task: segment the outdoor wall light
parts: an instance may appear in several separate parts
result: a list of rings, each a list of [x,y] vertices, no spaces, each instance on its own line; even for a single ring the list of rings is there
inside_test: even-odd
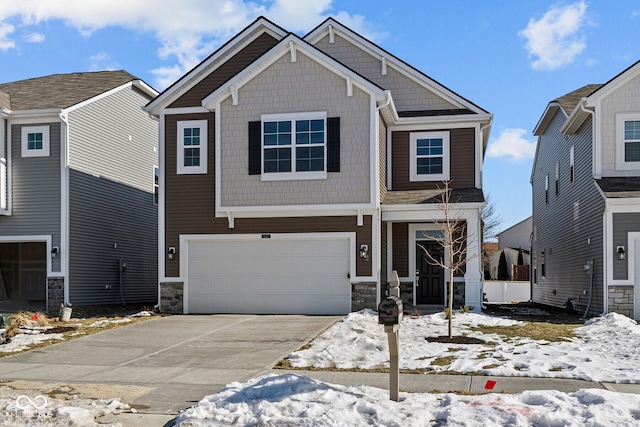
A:
[[[617,250],[616,251],[618,260],[625,260],[626,253],[625,250],[624,246],[617,246]]]
[[[50,253],[52,258],[56,258],[56,257],[59,252],[59,246],[58,248],[57,246],[52,248]]]
[[[360,257],[364,259],[367,259],[368,257],[368,246],[366,245],[361,245],[360,248]]]
[[[173,259],[176,252],[176,248],[172,246],[168,248],[168,259],[171,260]]]

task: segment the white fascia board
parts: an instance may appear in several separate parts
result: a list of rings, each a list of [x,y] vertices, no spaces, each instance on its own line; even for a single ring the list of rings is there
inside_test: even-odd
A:
[[[211,111],[201,106],[191,107],[171,108],[167,108],[162,110],[164,115],[178,115],[185,114],[204,113],[208,113]]]
[[[566,118],[567,114],[558,102],[550,102],[547,106],[543,114],[536,125],[533,130],[533,135],[538,136],[544,133],[546,129],[551,122],[555,114],[558,110],[562,110],[565,114]]]
[[[576,106],[569,116],[567,113],[562,110],[567,118],[563,124],[560,128],[560,132],[567,135],[574,134],[582,124],[588,115],[581,107],[586,107],[587,98],[582,98],[576,105]]]
[[[300,205],[278,206],[227,207],[220,207],[216,206],[216,217],[226,217],[230,214],[235,218],[267,218],[290,217],[312,217],[335,216],[357,216],[359,212],[364,215],[373,215],[377,212],[375,204],[345,204],[343,205]]]
[[[416,128],[428,126],[434,128],[437,126],[445,126],[450,128],[455,127],[459,128],[472,126],[477,123],[481,125],[491,123],[493,118],[493,114],[470,114],[466,115],[428,116],[410,117],[398,118],[395,122],[393,126],[400,129],[406,128],[408,130],[412,127]]]
[[[12,110],[10,114],[6,117],[9,123],[14,124],[43,123],[54,122],[59,121],[59,114],[63,111],[59,108],[52,108],[50,109],[20,110]]]
[[[294,35],[290,35],[283,39],[273,48],[259,59],[240,72],[222,86],[202,100],[202,106],[210,110],[214,108],[216,103],[225,99],[231,96],[230,86],[234,86],[238,90],[285,55],[289,55],[291,51],[290,43],[293,43],[294,47],[298,53],[301,53],[343,78],[349,77],[354,85],[366,92],[376,96],[376,99],[383,101],[387,99],[384,90],[360,76],[352,70],[336,61],[329,56],[318,50],[312,49],[300,39]]]
[[[466,119],[465,116],[458,116],[447,118],[443,120],[442,116],[435,117],[421,118],[416,118],[416,120],[409,120],[401,119],[396,123],[388,124],[388,128],[392,131],[424,131],[433,130],[456,129],[480,126],[492,120],[492,116],[486,117],[486,121],[481,120],[478,116],[472,116],[473,118]]]
[[[632,80],[640,76],[640,61],[637,62],[619,74],[592,94],[584,99],[586,100],[585,105],[587,107],[595,107],[596,103],[599,102],[628,83]]]
[[[487,114],[484,110],[437,82],[401,60],[392,54],[382,49],[371,42],[333,19],[328,19],[325,23],[308,34],[303,39],[313,45],[327,34],[331,25],[335,34],[336,30],[340,36],[370,55],[375,58],[381,61],[384,56],[386,64],[425,88],[430,89],[445,100],[462,108],[466,108],[479,114]]]
[[[288,34],[283,30],[264,18],[260,18],[233,38],[190,71],[145,107],[146,111],[153,115],[159,115],[161,109],[169,105],[190,90],[206,76],[220,67],[236,54],[254,41],[264,33],[268,33],[276,39],[281,39]],[[232,43],[234,39],[241,40],[253,32],[256,33],[241,43]],[[257,31],[262,27],[262,31]]]
[[[158,96],[159,92],[142,80],[140,79],[136,79],[131,82],[133,86],[150,97],[154,98]]]
[[[72,106],[66,108],[60,111],[61,114],[67,114],[94,102],[109,96],[123,89],[135,86],[134,85],[134,80],[126,83],[95,96]]]
[[[438,204],[433,204],[433,206],[417,205],[382,205],[381,213],[382,217],[382,221],[433,221],[444,220],[444,214]],[[464,219],[468,221],[478,218],[479,213],[484,204],[482,203],[467,203],[462,207],[458,207],[451,210],[450,215],[455,218]]]

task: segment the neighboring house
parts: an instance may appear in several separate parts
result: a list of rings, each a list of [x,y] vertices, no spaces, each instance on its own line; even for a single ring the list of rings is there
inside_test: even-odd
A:
[[[442,182],[450,179],[457,215],[467,224],[469,261],[464,274],[456,278],[456,303],[481,308],[482,272],[480,256],[480,213],[484,200],[481,186],[483,157],[493,116],[331,18],[301,38],[260,17],[151,102],[146,110],[160,119],[160,153],[161,159],[159,235],[160,304],[163,310],[190,313],[281,313],[332,314],[377,307],[393,269],[400,274],[404,304],[444,306],[445,284],[444,271],[428,264],[417,247],[423,244],[436,254],[442,250],[432,238],[443,234],[433,220],[444,218],[439,206]]]
[[[497,234],[498,242],[498,249],[490,257],[490,273],[491,279],[496,280],[499,274],[497,274],[500,255],[504,250],[510,280],[529,280],[527,276],[523,279],[514,276],[513,271],[513,266],[517,265],[518,255],[522,251],[524,265],[530,265],[530,241],[532,229],[532,217],[529,217],[524,220],[512,226]]]
[[[603,85],[588,85],[550,102],[534,131],[539,140],[531,178],[533,197],[533,237],[532,241],[533,271],[532,300],[561,307],[570,298],[575,309],[594,315],[610,312],[618,312],[640,320],[640,60]]]
[[[0,309],[47,309],[57,314],[61,304],[87,305],[154,302],[157,294],[157,206],[156,202],[158,165],[157,142],[157,122],[142,109],[158,92],[124,70],[53,75],[0,84]]]

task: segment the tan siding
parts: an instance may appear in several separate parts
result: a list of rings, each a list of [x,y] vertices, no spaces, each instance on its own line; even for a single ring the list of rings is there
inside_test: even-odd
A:
[[[346,204],[376,202],[371,199],[371,165],[370,160],[371,138],[371,112],[370,95],[354,86],[352,96],[347,96],[345,80],[300,51],[296,62],[292,63],[288,54],[278,60],[239,90],[238,105],[234,106],[230,97],[224,100],[219,108],[222,124],[220,129],[222,163],[221,180],[221,204],[226,207],[247,206]],[[340,117],[341,144],[340,149],[341,167],[339,172],[327,173],[327,179],[262,181],[260,175],[248,175],[247,160],[248,142],[248,122],[258,120],[262,114],[293,113],[298,112],[326,112],[327,117]]]
[[[377,84],[384,88],[392,91],[394,102],[398,111],[427,110],[452,109],[461,107],[450,102],[395,70],[391,65],[387,65],[387,75],[381,75],[382,65],[381,60],[356,47],[336,34],[334,43],[330,44],[328,40],[328,36],[316,42],[315,46]]]
[[[471,128],[450,130],[450,166],[451,188],[475,188],[475,130]],[[409,138],[410,132],[406,131],[392,132],[392,189],[396,191],[407,190],[434,189],[443,184],[439,181],[411,182],[409,178],[410,155],[409,150]]]
[[[204,78],[190,90],[171,104],[168,108],[190,107],[201,106],[201,101],[208,95],[215,90],[232,77],[245,68],[275,45],[278,41],[268,34],[264,33],[213,72]]]

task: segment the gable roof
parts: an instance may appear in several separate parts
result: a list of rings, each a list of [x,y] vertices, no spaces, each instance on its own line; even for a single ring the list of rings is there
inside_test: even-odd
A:
[[[583,98],[590,95],[601,87],[601,84],[589,84],[555,99],[549,103],[545,111],[534,129],[533,134],[538,136],[544,133],[547,127],[552,120],[559,108],[561,108],[566,117],[569,118]]]
[[[217,101],[233,95],[232,91],[237,91],[261,72],[276,61],[286,55],[293,55],[298,51],[306,54],[310,58],[348,81],[345,85],[345,93],[349,84],[353,84],[370,93],[376,94],[379,101],[384,101],[386,94],[382,88],[308,43],[293,33],[290,33],[267,52],[258,60],[234,76],[202,100],[202,105],[209,110],[213,110]]]
[[[425,74],[404,61],[398,58],[384,49],[330,17],[307,34],[304,39],[310,43],[313,44],[327,35],[337,31],[351,43],[378,59],[384,58],[385,63],[392,66],[401,73],[460,108],[451,109],[441,115],[466,113],[485,114],[490,115],[490,113]],[[417,114],[412,115],[413,112],[405,112],[404,117],[418,116],[422,116],[421,112],[414,112]]]
[[[158,115],[160,110],[168,106],[174,101],[189,90],[205,76],[211,73],[222,66],[238,52],[249,43],[262,34],[267,33],[280,40],[290,33],[264,17],[260,16],[228,41],[158,95],[155,99],[148,103],[144,109],[152,114]]]
[[[87,72],[64,74],[57,74],[7,83],[0,84],[0,106],[10,110],[34,110],[59,108],[64,109],[75,105],[130,82],[141,81],[126,71],[99,71],[97,72]],[[144,83],[142,88],[151,96],[155,96],[156,92]]]

